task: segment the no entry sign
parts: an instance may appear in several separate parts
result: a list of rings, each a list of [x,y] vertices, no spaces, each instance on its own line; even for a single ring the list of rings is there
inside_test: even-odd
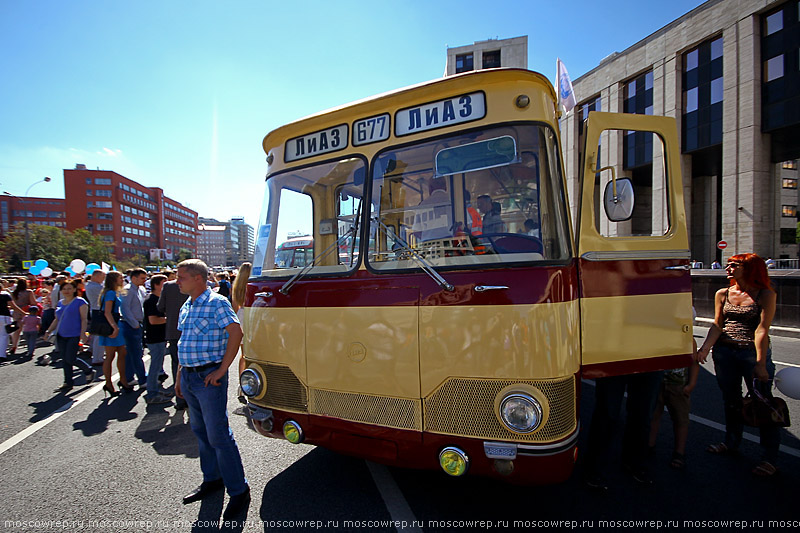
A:
[[[723,250],[727,247],[728,243],[726,241],[722,240],[717,243],[717,247],[721,250]]]

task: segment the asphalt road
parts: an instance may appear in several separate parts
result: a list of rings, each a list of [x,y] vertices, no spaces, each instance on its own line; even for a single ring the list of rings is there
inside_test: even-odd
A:
[[[222,525],[225,531],[316,531],[320,529],[350,531],[471,531],[504,527],[515,529],[633,528],[640,529],[709,527],[722,530],[758,527],[777,530],[800,526],[799,485],[800,470],[800,401],[787,399],[796,424],[783,432],[779,476],[765,481],[749,474],[759,457],[758,437],[750,430],[738,457],[717,457],[704,452],[706,444],[722,440],[722,404],[710,364],[706,364],[694,395],[686,471],[670,469],[672,430],[668,415],[664,416],[651,466],[655,484],[645,488],[623,474],[615,460],[609,466],[611,489],[605,493],[592,492],[581,483],[581,463],[568,483],[549,487],[519,487],[479,478],[450,479],[440,472],[424,472],[385,467],[305,445],[264,438],[247,429],[244,417],[232,416],[232,426],[239,445],[253,496],[246,522]],[[141,393],[128,393],[112,400],[104,399],[100,381],[90,386],[78,386],[67,396],[52,391],[62,383],[63,372],[58,366],[40,367],[18,357],[0,366],[0,531],[215,531],[228,497],[219,496],[184,507],[180,497],[201,481],[196,442],[183,412],[176,412],[173,406],[146,406]],[[800,339],[773,337],[773,357],[777,362],[800,366]],[[593,382],[582,384],[581,417],[586,428],[593,408]],[[235,386],[229,390],[229,409],[236,409]],[[37,350],[37,356],[50,351],[44,346]],[[697,336],[706,332],[696,327]]]

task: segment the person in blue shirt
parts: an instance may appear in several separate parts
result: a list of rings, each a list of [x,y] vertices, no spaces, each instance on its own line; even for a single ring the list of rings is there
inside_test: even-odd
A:
[[[59,302],[56,310],[54,322],[49,326],[47,333],[57,332],[57,344],[63,360],[64,383],[57,391],[66,392],[72,389],[74,385],[73,378],[73,366],[77,364],[84,367],[87,385],[94,380],[95,374],[90,365],[77,357],[79,346],[79,341],[83,336],[88,343],[88,303],[83,298],[77,297],[80,280],[69,280],[62,285],[61,290],[62,298]]]
[[[179,370],[175,387],[176,395],[185,399],[189,409],[191,427],[198,440],[201,470],[203,474],[203,483],[183,498],[183,503],[188,504],[202,499],[226,487],[231,499],[222,517],[227,522],[245,511],[250,502],[250,490],[245,476],[240,454],[229,423],[227,411],[228,387],[228,368],[236,357],[243,335],[239,321],[228,299],[214,292],[207,286],[208,268],[204,262],[189,258],[178,265],[178,284],[181,292],[190,296],[181,308],[178,320],[178,328],[181,332],[178,345]]]

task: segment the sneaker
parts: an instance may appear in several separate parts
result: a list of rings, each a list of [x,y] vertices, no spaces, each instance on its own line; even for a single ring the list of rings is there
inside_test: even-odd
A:
[[[52,361],[49,355],[44,355],[41,361],[41,365],[44,366],[45,366],[49,365]]]
[[[96,376],[96,372],[92,369],[89,373],[85,374],[87,384],[91,384],[94,380]]]
[[[150,397],[145,397],[145,402],[148,404],[163,404],[172,403],[171,398],[161,394],[157,394]]]

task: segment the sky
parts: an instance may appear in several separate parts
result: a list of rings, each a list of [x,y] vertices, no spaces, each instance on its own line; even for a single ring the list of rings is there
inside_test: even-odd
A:
[[[242,215],[247,223],[257,227],[267,163],[260,143],[269,131],[305,116],[367,97],[443,76],[447,49],[487,39],[528,35],[528,67],[554,80],[557,56],[563,60],[573,80],[597,66],[604,57],[629,47],[702,3],[698,0],[621,0],[556,2],[491,0],[323,1],[270,2],[266,0],[56,1],[0,0],[0,190],[22,196],[31,185],[49,175],[53,181],[32,186],[30,196],[64,198],[63,170],[82,162],[90,169],[111,170],[147,186],[164,188],[165,194],[205,216],[223,220]]]

